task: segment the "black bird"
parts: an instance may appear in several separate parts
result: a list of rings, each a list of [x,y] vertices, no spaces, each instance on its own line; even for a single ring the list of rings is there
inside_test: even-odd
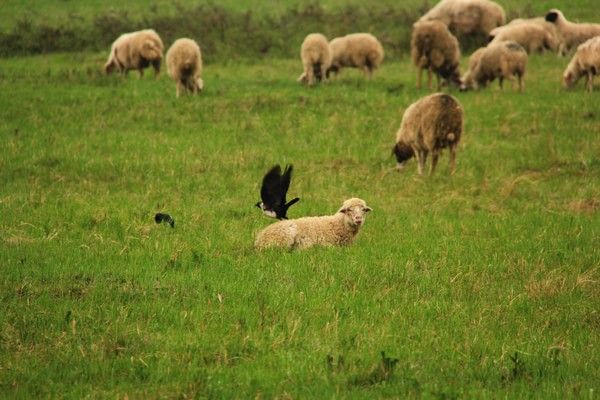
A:
[[[159,224],[162,222],[165,222],[167,223],[172,227],[170,228],[174,228],[175,222],[175,221],[170,215],[163,213],[157,213],[154,218],[156,223]]]
[[[279,165],[275,165],[263,178],[261,190],[261,202],[256,203],[256,206],[262,210],[264,214],[270,217],[280,219],[287,219],[287,211],[289,207],[299,201],[299,198],[295,198],[286,203],[286,195],[289,188],[293,166],[291,165],[286,166],[283,176]]]

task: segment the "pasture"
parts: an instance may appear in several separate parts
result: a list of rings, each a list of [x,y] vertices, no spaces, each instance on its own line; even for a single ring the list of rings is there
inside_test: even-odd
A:
[[[0,58],[0,272],[0,397],[13,398],[195,398],[596,398],[600,380],[600,86],[589,95],[580,84],[572,91],[562,90],[559,79],[569,59],[547,54],[530,56],[525,93],[496,86],[477,92],[448,91],[465,106],[465,131],[458,151],[456,175],[449,176],[445,151],[433,177],[418,177],[414,160],[399,174],[391,151],[404,109],[429,91],[415,89],[415,70],[405,55],[389,56],[370,83],[358,72],[345,70],[331,83],[313,88],[301,87],[295,80],[302,71],[299,57],[217,60],[204,66],[205,91],[197,97],[175,98],[175,86],[164,70],[158,81],[149,72],[140,80],[134,72],[126,78],[100,73],[109,49]],[[345,198],[362,197],[373,208],[353,245],[346,248],[315,248],[300,252],[253,250],[254,233],[273,222],[255,208],[263,173],[275,163],[293,163],[295,171],[289,194],[302,200],[288,211],[290,218],[334,213]],[[166,211],[176,219],[175,229],[153,223],[154,212]],[[578,14],[592,13],[591,3],[582,1]]]

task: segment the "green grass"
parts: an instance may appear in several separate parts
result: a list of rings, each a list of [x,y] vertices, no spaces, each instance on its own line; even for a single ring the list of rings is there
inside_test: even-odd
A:
[[[131,15],[170,14],[177,12],[178,7],[191,7],[200,4],[218,4],[228,9],[245,12],[250,10],[258,14],[280,14],[292,7],[302,7],[307,4],[320,4],[329,9],[341,9],[349,5],[363,5],[363,2],[356,0],[330,0],[309,2],[300,0],[261,1],[255,0],[244,1],[234,0],[222,0],[218,2],[183,0],[175,2],[166,0],[130,0],[126,2],[111,0],[92,0],[80,1],[66,0],[58,1],[36,0],[3,0],[0,10],[0,26],[12,27],[18,18],[28,18],[37,21],[44,21],[52,24],[66,20],[92,19],[95,15],[110,12],[120,13],[125,12]],[[595,0],[577,0],[577,6],[573,6],[573,2],[568,0],[540,0],[523,2],[518,0],[501,0],[497,2],[508,10],[526,9],[533,11],[537,15],[541,15],[551,8],[560,8],[564,10],[569,18],[587,20],[600,19],[600,13],[597,9]],[[389,0],[380,0],[370,3],[370,7],[396,7],[401,6],[408,9],[428,4],[434,5],[437,0],[404,0],[400,5],[397,1]]]
[[[199,97],[175,99],[175,85],[164,75],[159,79],[100,75],[105,53],[73,53],[0,60],[0,184],[0,398],[81,397],[345,398],[412,397],[441,398],[593,398],[599,387],[600,271],[600,113],[597,92],[563,91],[558,83],[567,59],[532,55],[525,94],[493,87],[477,93],[453,93],[465,107],[466,123],[455,176],[448,176],[446,153],[434,177],[416,177],[414,160],[403,173],[395,172],[391,149],[405,107],[428,92],[414,90],[414,70],[406,60],[388,59],[371,83],[355,71],[345,71],[336,82],[310,89],[298,85],[299,59],[212,64],[204,70],[205,90]],[[263,173],[275,163],[293,163],[296,170],[289,194],[302,198],[290,211],[290,217],[333,213],[347,197],[362,197],[374,208],[352,247],[288,252],[254,252],[253,234],[270,223],[255,207]],[[176,218],[176,229],[154,224],[153,214],[166,210]],[[398,360],[393,369],[381,367],[381,351]]]

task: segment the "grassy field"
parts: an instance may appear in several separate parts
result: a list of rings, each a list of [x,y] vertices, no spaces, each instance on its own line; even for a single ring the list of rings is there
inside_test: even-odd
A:
[[[187,397],[228,398],[596,398],[600,385],[600,113],[598,92],[562,91],[559,79],[568,60],[548,55],[531,56],[526,91],[522,94],[493,87],[481,92],[453,93],[465,107],[466,121],[456,174],[449,177],[445,153],[435,176],[418,178],[414,161],[400,174],[390,153],[404,108],[428,91],[414,89],[414,70],[407,60],[388,59],[370,83],[355,71],[345,71],[335,82],[308,90],[294,82],[302,69],[297,59],[211,63],[204,71],[205,91],[199,97],[175,99],[175,86],[168,78],[104,76],[99,72],[107,54],[86,52],[0,59],[0,213],[0,398],[130,398]],[[290,217],[333,213],[346,197],[362,197],[374,208],[352,247],[256,253],[252,247],[255,232],[272,222],[254,207],[263,173],[275,163],[292,163],[296,169],[289,194],[302,200],[290,210]],[[153,215],[163,210],[176,218],[176,229],[154,224]]]

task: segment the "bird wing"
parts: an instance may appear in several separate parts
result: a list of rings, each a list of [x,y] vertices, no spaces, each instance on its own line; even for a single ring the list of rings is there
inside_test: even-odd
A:
[[[285,204],[286,195],[288,191],[290,185],[292,172],[293,170],[293,166],[291,165],[287,165],[281,178],[281,187],[282,199],[282,203]]]
[[[281,169],[279,165],[275,165],[272,169],[267,172],[263,179],[261,190],[261,198],[266,208],[271,209],[284,203],[285,197],[285,192],[282,187],[282,182]]]

